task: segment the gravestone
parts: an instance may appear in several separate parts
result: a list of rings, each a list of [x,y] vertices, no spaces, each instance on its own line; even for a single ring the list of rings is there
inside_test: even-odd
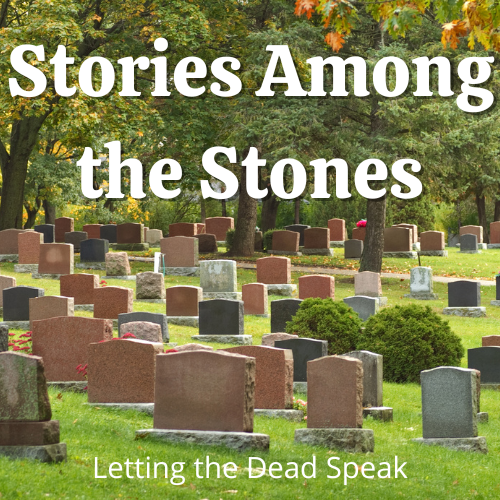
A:
[[[439,298],[433,291],[432,268],[420,266],[411,269],[410,276],[410,294],[403,295],[404,297],[419,300],[435,300]]]
[[[500,248],[500,221],[496,221],[491,223],[490,224],[490,243],[487,248]]]
[[[176,346],[175,350],[178,352],[191,351],[214,351],[213,347],[195,343],[191,343],[187,344],[184,344],[180,346]]]
[[[83,375],[77,372],[76,367],[88,363],[88,347],[91,343],[112,339],[112,324],[109,320],[78,317],[56,317],[33,321],[32,338],[32,350],[34,355],[42,357],[44,361],[46,377],[48,381],[84,381]]]
[[[174,286],[168,288],[166,291],[166,309],[168,317],[198,317],[199,313],[199,304],[203,299],[203,291],[201,287],[189,286]]]
[[[199,331],[200,341],[205,336],[235,336],[244,334],[244,306],[243,302],[238,300],[218,299],[207,301],[199,302]]]
[[[205,224],[203,223],[196,223],[197,231],[196,235],[197,234],[202,234],[206,233],[205,226]]]
[[[169,225],[169,237],[175,237],[179,236],[190,237],[194,237],[197,233],[197,224],[189,223],[175,223]]]
[[[396,227],[409,229],[411,232],[411,243],[414,244],[418,242],[418,229],[417,225],[413,224],[399,223],[401,224],[393,224],[392,228],[393,227]]]
[[[271,333],[282,332],[286,332],[286,323],[292,320],[292,318],[297,312],[302,302],[302,299],[282,299],[278,300],[271,301]]]
[[[61,217],[56,219],[55,220],[55,242],[60,243],[65,243],[65,233],[69,233],[74,231],[74,219],[69,217]]]
[[[35,232],[38,232],[42,234],[44,239],[43,243],[47,244],[50,243],[54,243],[55,241],[55,226],[52,224],[44,224],[40,225],[35,225],[34,228]]]
[[[378,299],[380,307],[387,304],[387,297],[382,297],[382,291],[380,274],[378,273],[367,271],[359,272],[354,275],[354,279],[355,295],[374,297]]]
[[[145,240],[150,246],[150,247],[153,246],[157,247],[160,245],[160,241],[163,237],[163,234],[162,230],[156,229],[148,229]]]
[[[120,314],[131,313],[133,309],[133,289],[114,286],[106,286],[106,287],[94,289],[94,318],[113,319],[118,319]]]
[[[87,224],[83,226],[82,230],[83,232],[87,232],[89,240],[90,239],[99,239],[101,238],[100,234],[101,228],[104,225],[100,224]]]
[[[8,229],[0,231],[0,262],[4,261],[17,262],[18,250],[18,235],[21,233],[27,232],[26,230],[14,229]]]
[[[298,335],[284,333],[282,332],[278,332],[280,333],[275,333],[265,334],[262,336],[261,345],[272,347],[275,347],[275,342],[281,340],[286,340],[294,338],[299,338]]]
[[[133,322],[148,322],[157,324],[161,326],[162,337],[164,342],[169,342],[169,335],[167,319],[166,315],[160,313],[142,312],[129,312],[127,313],[122,313],[118,315],[118,331],[122,331],[121,330],[122,325]]]
[[[255,232],[254,245],[254,251],[257,252],[262,252],[263,250],[263,235],[262,231],[257,231]]]
[[[88,403],[154,403],[154,396],[156,355],[163,353],[163,344],[136,340],[115,339],[106,342],[89,344],[88,352]],[[128,374],[125,378],[116,375],[122,372],[125,366]]]
[[[272,256],[257,259],[256,263],[257,271],[257,282],[262,283],[267,285],[268,294],[272,295],[293,296],[297,294],[297,285],[291,283],[291,263],[289,257],[283,257]]]
[[[500,347],[494,346],[489,346],[487,347],[477,347],[479,348],[468,349],[468,368],[470,369],[479,370],[481,374],[481,384],[488,386],[491,385],[495,386],[500,385]]]
[[[497,275],[495,278],[495,290],[496,288],[495,300],[490,301],[490,305],[496,306],[500,306],[500,275]]]
[[[252,283],[248,284],[242,285],[242,298],[244,305],[244,315],[255,315],[263,317],[268,317],[268,295],[267,286],[262,283]]]
[[[460,253],[480,253],[478,247],[477,236],[473,234],[464,234],[460,236]]]
[[[228,230],[234,229],[234,219],[231,217],[213,217],[205,219],[205,232],[208,234],[214,234],[218,242],[224,242],[226,239],[226,234]]]
[[[164,257],[165,275],[198,275],[199,271],[198,252],[198,239],[191,237],[178,236],[165,238],[160,241],[160,250]]]
[[[412,230],[405,227],[392,227],[384,229],[384,257],[393,257],[410,258],[412,259],[417,258],[417,254],[412,251]]]
[[[18,259],[19,265],[38,265],[40,253],[40,246],[43,242],[43,234],[33,231],[29,231],[18,234],[18,253],[19,257]]]
[[[30,324],[32,329],[33,325],[33,321],[38,320],[56,317],[63,317],[74,316],[74,300],[72,297],[52,296],[42,296],[44,297],[30,298],[29,301]]]
[[[300,233],[293,231],[279,231],[274,231],[272,235],[272,250],[268,250],[268,253],[276,254],[289,255],[293,255],[298,256],[302,255],[299,251]]]
[[[72,274],[74,270],[74,252],[73,245],[61,243],[52,243],[48,244],[40,244],[40,255],[37,275],[33,274],[32,277],[51,277],[58,278],[62,275],[68,274]]]
[[[444,232],[436,231],[428,231],[420,233],[420,255],[429,256],[440,256],[447,257],[449,252],[445,250],[445,237]]]
[[[299,299],[314,298],[319,298],[323,299],[328,298],[334,299],[335,293],[335,279],[333,276],[325,275],[307,275],[299,277]]]
[[[145,321],[137,321],[133,322],[125,323],[120,326],[119,337],[123,337],[128,334],[132,335],[137,339],[143,341],[160,343],[163,344],[162,334],[161,330],[161,326],[158,324]]]
[[[83,263],[97,263],[101,264],[106,262],[106,256],[109,251],[109,241],[105,239],[88,239],[81,242],[80,247],[80,261]]]
[[[362,240],[354,239],[346,240],[344,244],[344,259],[360,259],[363,252],[363,246],[364,244]]]
[[[460,236],[468,234],[472,234],[476,235],[477,239],[477,243],[479,244],[483,243],[483,227],[481,226],[468,225],[466,226],[462,226],[459,231]]]
[[[352,229],[352,239],[364,241],[364,240],[366,236],[366,227],[357,227]]]
[[[308,378],[307,363],[312,360],[329,355],[328,354],[328,342],[325,340],[320,340],[304,338],[291,338],[293,339],[275,341],[274,346],[281,349],[289,349],[293,351],[294,371],[294,382],[307,382]]]
[[[29,298],[44,297],[44,289],[27,286],[16,286],[18,287],[6,288],[3,291],[3,321],[8,322],[29,322]]]
[[[379,309],[380,305],[378,298],[374,297],[369,297],[360,295],[348,297],[343,299],[343,302],[354,310],[362,321],[366,321],[369,317],[377,313]]]
[[[301,252],[305,255],[320,255],[333,256],[333,250],[330,249],[330,230],[327,228],[317,228],[306,228],[304,231],[304,246]]]
[[[131,272],[128,256],[127,252],[115,252],[111,253],[105,253],[106,271],[106,277],[122,277],[129,276]]]
[[[481,307],[481,299],[480,282],[476,281],[459,280],[454,282],[448,283],[448,307],[443,309],[443,314],[452,315],[472,317],[479,317],[487,315],[484,307]]]
[[[486,347],[499,346],[500,348],[500,335],[491,335],[487,336],[483,336],[482,339],[482,347]]]
[[[136,274],[136,300],[155,301],[165,303],[165,287],[163,274],[151,272],[145,272]]]
[[[299,246],[304,246],[304,232],[305,230],[310,228],[310,226],[306,225],[299,224],[295,224],[293,225],[285,226],[284,229],[288,231],[295,232],[299,234]]]
[[[117,225],[115,224],[108,224],[100,227],[99,235],[99,239],[103,239],[108,240],[109,243],[117,243]]]
[[[345,220],[343,219],[334,218],[329,220],[327,224],[330,231],[330,241],[338,242],[342,242],[346,239],[345,236],[346,232],[345,227]]]
[[[216,236],[212,234],[198,234],[195,236],[198,240],[199,246],[199,253],[214,253],[218,252],[218,248],[217,243]]]
[[[125,223],[117,225],[117,244],[140,244],[144,242],[144,236],[143,225],[139,223]]]
[[[0,275],[0,309],[3,308],[3,290],[7,288],[11,288],[16,287],[16,278],[8,276],[4,276]]]
[[[79,274],[65,275],[60,277],[60,296],[73,297],[75,306],[80,305],[89,305],[94,303],[94,289],[99,286],[99,275],[80,273]]]
[[[74,248],[74,252],[80,252],[81,248],[81,243],[88,239],[88,233],[81,231],[74,231],[72,232],[65,233],[63,241],[68,244],[72,244]]]
[[[237,292],[237,269],[236,262],[231,260],[211,260],[200,262],[200,285],[203,290],[203,295],[205,300],[215,298],[241,300],[241,292]]]

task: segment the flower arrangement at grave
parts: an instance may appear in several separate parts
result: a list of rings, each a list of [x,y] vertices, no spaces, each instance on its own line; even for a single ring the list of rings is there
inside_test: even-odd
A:
[[[301,399],[300,399],[293,397],[293,409],[303,411],[304,415],[304,420],[307,420],[307,402]]]
[[[20,335],[18,339],[12,339],[9,343],[8,341],[8,346],[12,348],[11,351],[25,351],[25,355],[26,354],[32,355],[32,333],[33,332],[29,331]],[[9,336],[13,337],[17,334],[14,333],[9,333]]]
[[[99,287],[103,287],[107,286],[107,282],[105,280],[101,280],[99,284],[101,286]]]
[[[167,349],[163,352],[166,353],[174,353],[179,352],[175,349]]]
[[[366,227],[366,225],[367,221],[364,219],[361,220],[356,223],[357,228],[358,227]]]

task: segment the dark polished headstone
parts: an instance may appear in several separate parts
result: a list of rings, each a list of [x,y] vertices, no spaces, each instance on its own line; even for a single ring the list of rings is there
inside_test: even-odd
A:
[[[44,239],[43,243],[54,243],[55,241],[55,225],[49,224],[45,224],[41,225],[35,225],[34,228],[35,231],[40,233],[44,235]]]
[[[481,307],[480,283],[476,281],[471,281],[462,280],[454,282],[448,283],[448,307]]]
[[[32,298],[44,297],[44,289],[27,286],[19,286],[15,287],[7,288],[3,290],[3,321],[29,321],[29,299]]]
[[[108,240],[109,243],[117,243],[117,225],[113,224],[109,224],[101,226],[100,231],[100,238]]]
[[[356,240],[353,239],[344,241],[344,259],[360,259],[363,249],[364,244],[362,240]]]
[[[481,347],[470,349],[468,349],[468,368],[478,370],[481,372],[481,383],[500,384],[500,347],[492,346],[488,347]]]
[[[465,234],[460,236],[460,251],[463,252],[477,252],[478,250],[478,245],[477,236],[473,234]]]
[[[88,239],[81,242],[80,249],[80,262],[105,262],[106,258],[106,255],[109,251],[109,241],[105,239]]]
[[[198,247],[198,253],[214,253],[218,252],[218,249],[216,237],[214,234],[207,234],[204,233],[193,236],[198,239],[199,246]]]
[[[275,300],[271,302],[271,333],[286,332],[286,323],[292,320],[292,318],[297,312],[303,299],[282,299],[280,300]]]
[[[312,226],[299,224],[295,224],[293,225],[285,226],[284,229],[290,231],[296,232],[300,234],[299,242],[299,246],[304,246],[304,233],[305,229],[308,229]]]
[[[135,322],[147,322],[154,323],[160,325],[162,333],[162,337],[164,342],[169,342],[169,333],[168,329],[167,316],[164,314],[159,313],[143,312],[132,312],[130,313],[124,313],[118,314],[118,332],[122,331],[121,330],[121,325],[128,323]]]
[[[73,232],[69,232],[65,233],[64,238],[64,243],[73,244],[74,248],[74,252],[80,252],[81,244],[81,242],[88,239],[88,234],[87,232],[79,231],[75,231]]]
[[[199,303],[199,335],[244,335],[244,305],[243,301],[226,299],[215,299]]]

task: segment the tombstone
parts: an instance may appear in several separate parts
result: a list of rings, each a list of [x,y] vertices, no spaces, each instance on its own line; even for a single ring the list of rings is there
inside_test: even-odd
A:
[[[454,282],[448,283],[448,307],[443,310],[444,314],[464,316],[482,316],[486,315],[485,308],[481,308],[480,282],[476,281],[459,280]]]
[[[43,243],[47,244],[56,242],[55,241],[55,226],[52,224],[44,224],[40,225],[35,225],[34,227],[34,231],[43,234],[44,239]]]
[[[276,341],[292,339],[293,338],[299,338],[298,335],[284,333],[280,332],[281,333],[275,333],[265,334],[262,336],[261,345],[272,347],[275,347],[275,343]]]
[[[388,253],[411,252],[412,250],[412,232],[409,228],[396,227],[384,228],[384,253],[390,252]]]
[[[99,234],[99,239],[103,239],[108,240],[109,243],[117,243],[117,225],[115,224],[108,224],[100,227]]]
[[[44,296],[44,289],[27,286],[16,286],[18,287],[7,288],[3,289],[3,321],[7,322],[12,321],[29,321],[29,299]]]
[[[160,242],[160,251],[164,256],[165,268],[170,270],[170,268],[195,268],[199,265],[198,258],[198,238],[178,236],[174,237],[163,238]]]
[[[482,347],[491,347],[496,346],[500,347],[500,335],[491,335],[487,336],[483,336],[482,339]]]
[[[43,234],[33,231],[23,232],[18,234],[18,256],[19,254],[18,263],[21,265],[38,265],[40,253],[40,246],[43,242]]]
[[[129,312],[127,313],[123,313],[118,315],[118,331],[122,331],[121,330],[122,325],[133,322],[148,322],[157,324],[161,326],[162,337],[164,342],[169,342],[169,333],[168,329],[167,318],[165,314],[158,313],[144,312]]]
[[[409,229],[411,232],[411,243],[413,244],[418,242],[418,226],[414,224],[411,224],[401,223],[399,224],[393,224],[392,228],[393,227],[397,227]]]
[[[66,297],[74,297],[74,305],[88,305],[94,303],[94,289],[98,288],[99,284],[99,275],[80,273],[79,274],[65,275],[60,277],[60,295]]]
[[[106,271],[106,277],[118,276],[120,277],[129,276],[131,272],[128,256],[127,252],[115,252],[111,253],[105,253]],[[106,241],[105,239],[100,241]]]
[[[478,247],[477,236],[473,234],[464,234],[460,236],[460,253],[479,253]]]
[[[36,459],[42,462],[63,462],[67,459],[66,443],[60,443],[59,421],[51,420],[52,415],[44,370],[44,362],[40,357],[11,352],[2,352],[0,356],[0,454],[11,458]]]
[[[228,230],[234,229],[234,219],[231,217],[213,217],[205,219],[205,232],[208,234],[214,234],[218,242],[224,242],[226,239],[226,234]]]
[[[156,301],[165,302],[165,287],[163,274],[151,272],[144,272],[136,274],[136,299],[149,301],[153,300]]]
[[[81,231],[74,231],[72,232],[65,233],[63,241],[68,244],[72,244],[74,248],[74,252],[80,252],[81,248],[81,243],[88,239],[88,233]]]
[[[255,389],[255,409],[289,409],[293,408],[293,363],[292,352],[288,350],[264,346],[240,346],[223,349],[224,352],[234,353],[254,358],[256,362]]]
[[[56,317],[65,317],[74,316],[74,300],[72,297],[54,296],[42,296],[44,297],[30,298],[29,303],[30,324],[32,329],[33,325],[33,321]]]
[[[197,224],[189,223],[175,223],[169,225],[169,237],[175,237],[179,236],[190,237],[194,237],[197,233]]]
[[[117,244],[139,244],[144,242],[143,224],[138,223],[126,223],[117,225]]]
[[[282,257],[272,256],[257,259],[256,263],[257,273],[257,282],[269,285],[278,284],[291,284],[291,260],[287,257]]]
[[[88,346],[92,343],[112,339],[112,322],[108,320],[79,317],[57,317],[33,321],[32,336],[32,350],[34,355],[42,357],[44,361],[47,381],[84,381],[84,376],[76,371],[76,366],[88,363]]]
[[[41,275],[56,275],[72,274],[74,269],[74,252],[73,245],[61,243],[53,243],[49,244],[40,244],[40,255],[38,267],[38,274]]]
[[[292,339],[275,341],[275,347],[282,349],[291,349],[293,353],[294,367],[294,382],[308,382],[308,376],[307,363],[312,360],[329,355],[328,354],[328,342],[325,340],[320,340],[305,338]]]
[[[80,262],[93,263],[101,263],[106,262],[106,257],[109,251],[109,241],[105,239],[88,239],[81,242],[80,247]]]
[[[28,232],[27,230],[13,229],[8,229],[0,231],[0,261],[7,260],[13,260],[19,254],[18,247],[18,235],[21,233]]]
[[[363,246],[364,244],[362,240],[354,239],[346,240],[344,244],[344,259],[360,259],[363,252]]]
[[[254,251],[257,252],[262,252],[263,250],[263,235],[262,231],[257,231],[255,232],[254,245]]]
[[[133,289],[115,286],[106,286],[106,287],[94,289],[94,318],[113,319],[118,319],[120,314],[127,313],[131,313],[133,309]]]
[[[195,236],[198,240],[199,244],[199,253],[217,253],[218,251],[216,236],[212,234],[198,234]]]
[[[420,233],[420,246],[422,255],[435,255],[432,253],[422,253],[425,252],[445,252],[445,237],[444,232],[438,231],[428,231]]]
[[[322,298],[320,299],[330,298],[334,299],[335,293],[335,279],[333,276],[325,275],[308,275],[299,277],[299,299],[314,298]]]
[[[286,323],[292,320],[299,308],[302,301],[302,299],[281,299],[279,300],[275,300],[271,302],[271,333],[282,332],[286,332]]]
[[[131,339],[114,340],[90,344],[88,348],[88,403],[154,403],[155,369],[156,355],[163,353],[163,344]],[[127,367],[127,377],[116,376],[122,372],[124,367]]]
[[[83,226],[82,230],[83,232],[87,232],[89,240],[90,239],[100,239],[101,237],[100,235],[102,224],[87,224]]]
[[[481,226],[467,225],[469,226],[462,226],[459,231],[460,236],[468,234],[472,234],[476,235],[477,239],[477,243],[483,243],[483,227]]]
[[[212,336],[235,336],[244,334],[244,305],[242,301],[238,300],[218,299],[207,301],[199,302],[199,338],[205,335]]]
[[[16,278],[8,276],[4,276],[0,275],[0,308],[3,308],[3,290],[7,288],[11,288],[16,287]]]
[[[8,351],[9,337],[9,332],[8,325],[0,323],[0,352],[4,352]]]
[[[470,349],[468,349],[468,368],[478,370],[481,372],[481,384],[486,385],[492,384],[492,385],[496,386],[500,384],[500,347],[494,346],[489,346],[487,347],[481,347]]]
[[[382,297],[382,291],[380,274],[378,273],[367,271],[356,273],[354,277],[355,295],[360,295],[374,297]]]
[[[330,241],[344,241],[346,232],[345,227],[345,219],[340,219],[335,218],[328,220],[328,227],[330,231]]]
[[[162,230],[156,229],[148,229],[145,240],[150,246],[159,246],[160,242],[160,241],[163,237],[163,233]]]
[[[379,309],[380,305],[378,298],[374,297],[370,297],[358,295],[349,297],[343,299],[343,302],[354,310],[362,321],[366,321],[369,317],[377,313]]]
[[[138,340],[156,343],[161,343],[163,346],[163,341],[161,327],[159,324],[145,321],[136,321],[122,324],[120,327],[119,336],[121,338],[128,334],[132,335]]]
[[[188,344],[184,344],[180,346],[176,346],[175,350],[178,352],[191,351],[214,351],[213,347],[201,344],[194,343],[190,343]]]
[[[268,253],[282,254],[297,255],[302,255],[299,251],[299,247],[300,233],[293,231],[274,231],[272,235],[272,250],[268,250]]]
[[[485,438],[477,438],[477,374],[475,370],[453,367],[440,367],[430,370],[421,371],[422,405],[422,420],[423,438],[413,440],[419,443],[437,445],[467,451],[479,451],[484,453],[487,451]]]
[[[498,221],[490,223],[490,244],[495,245],[500,245],[500,221]]]
[[[263,317],[268,317],[268,296],[267,285],[260,283],[252,283],[248,284],[242,285],[242,298],[244,305],[244,315],[255,315]]]
[[[211,298],[224,298],[236,300],[241,300],[241,293],[237,292],[237,269],[236,262],[231,260],[211,260],[200,262],[200,285],[203,290],[204,299]]]
[[[74,231],[74,219],[69,217],[62,217],[55,219],[55,243],[65,243],[65,233],[69,233]]]
[[[352,229],[352,239],[355,240],[360,240],[364,242],[364,240],[366,236],[366,227],[357,227]]]
[[[304,230],[304,247],[301,252],[305,255],[322,255],[333,256],[333,252],[330,248],[330,232],[328,228],[308,228]]]
[[[411,269],[410,276],[410,294],[405,294],[404,297],[419,300],[435,300],[439,298],[433,291],[432,268],[420,266]]]
[[[196,223],[197,231],[197,235],[206,233],[205,226],[205,224],[203,223]]]
[[[305,230],[310,228],[310,226],[306,225],[299,224],[295,224],[293,225],[285,226],[284,229],[288,231],[295,232],[299,234],[299,246],[304,246],[304,232]],[[273,248],[274,250],[274,245]]]
[[[189,286],[173,286],[166,289],[166,312],[168,317],[199,317],[199,304],[203,299],[203,291],[201,287]]]
[[[143,241],[146,242],[147,234],[147,233],[149,229],[149,227],[144,226],[143,229]]]

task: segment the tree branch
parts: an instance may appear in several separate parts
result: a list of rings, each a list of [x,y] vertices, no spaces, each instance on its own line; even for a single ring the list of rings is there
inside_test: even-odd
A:
[[[0,166],[3,170],[7,164],[10,158],[10,156],[7,151],[2,141],[0,139]]]
[[[4,0],[4,1],[1,6],[0,13],[0,28],[6,27],[5,26],[7,19],[7,14],[10,2],[10,0]]]

